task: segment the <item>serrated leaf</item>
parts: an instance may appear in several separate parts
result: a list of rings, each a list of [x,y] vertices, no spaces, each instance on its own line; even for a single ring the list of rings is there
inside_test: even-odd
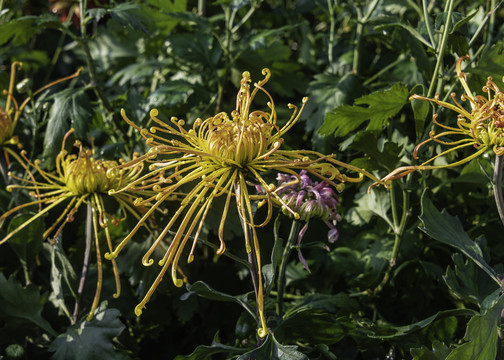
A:
[[[440,212],[436,209],[424,191],[421,199],[422,211],[420,218],[424,226],[418,228],[428,235],[441,242],[457,249],[470,258],[482,269],[500,286],[500,282],[495,271],[485,261],[481,250],[477,243],[471,240],[465,231],[464,231],[459,219],[450,215],[444,210]]]
[[[119,336],[125,328],[124,324],[119,320],[120,312],[116,309],[104,309],[103,303],[91,321],[82,320],[81,322],[68,328],[66,332],[61,334],[53,341],[49,347],[49,351],[54,352],[51,359],[58,360],[74,359],[75,360],[126,360],[128,357],[114,348],[113,339]]]
[[[50,111],[46,132],[45,132],[43,157],[46,159],[46,167],[50,169],[54,168],[54,163],[56,156],[60,150],[62,141],[65,134],[71,127],[75,128],[75,134],[79,137],[85,137],[93,114],[90,110],[91,106],[88,97],[82,87],[77,89],[66,89],[51,96],[54,101]]]
[[[41,315],[44,301],[38,289],[35,285],[31,284],[25,287],[15,281],[12,277],[7,280],[0,272],[0,318],[4,319],[11,318],[15,318],[27,320],[35,324],[52,336],[57,336],[57,333],[53,330],[51,326]]]
[[[257,360],[261,359],[276,360],[308,360],[308,357],[304,354],[298,351],[297,350],[297,346],[285,346],[279,343],[275,338],[273,334],[269,334],[260,347],[244,354],[240,356],[237,360]]]
[[[141,8],[138,4],[130,3],[122,3],[112,8],[107,11],[113,19],[123,26],[126,26],[135,31],[141,30],[145,33],[148,33],[148,29],[147,26],[148,22],[148,18],[141,9]]]
[[[24,44],[30,41],[37,32],[42,29],[48,27],[61,27],[62,25],[56,16],[49,14],[37,16],[25,16],[0,24],[0,47],[11,40],[12,45],[17,46]]]
[[[361,97],[356,99],[353,106],[345,105],[338,107],[325,116],[324,123],[318,132],[325,135],[334,134],[335,137],[344,137],[364,123],[364,122],[369,121],[366,131],[380,131],[386,121],[397,114],[408,101],[409,92],[407,88],[400,84],[395,84],[390,89],[376,92]],[[357,106],[358,105],[367,105],[367,107]]]
[[[487,276],[485,272],[478,267],[476,265],[473,261],[467,259],[462,255],[458,253],[451,255],[455,266],[447,268],[446,273],[443,277],[443,279],[453,294],[457,297],[461,299],[475,304],[481,308],[484,300],[491,294],[496,292],[496,297],[498,297],[498,291],[500,288],[491,278]]]
[[[372,215],[377,215],[387,222],[390,227],[394,228],[393,224],[387,214],[390,208],[390,196],[387,190],[374,188],[369,194],[362,194],[362,196],[355,201],[356,207],[352,208],[347,215],[355,225],[363,221],[366,223],[371,219]]]
[[[501,318],[501,312],[504,307],[504,296],[501,296],[497,302],[485,313],[481,315],[474,315],[468,323],[464,340],[468,341],[452,351],[445,360],[482,360],[495,359],[498,346],[498,325]]]

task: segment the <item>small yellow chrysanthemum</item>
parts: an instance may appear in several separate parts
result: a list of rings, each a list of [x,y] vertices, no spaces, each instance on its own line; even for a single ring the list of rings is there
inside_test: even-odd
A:
[[[430,141],[434,141],[442,145],[450,146],[450,148],[434,156],[419,166],[404,166],[396,169],[381,180],[388,182],[406,175],[416,170],[426,170],[453,167],[466,163],[482,154],[491,148],[498,157],[504,154],[504,94],[493,81],[491,77],[488,77],[486,85],[482,88],[483,92],[487,93],[487,97],[479,95],[474,96],[468,85],[465,73],[461,71],[462,61],[469,58],[465,56],[458,59],[456,69],[459,80],[466,92],[460,97],[462,101],[469,100],[471,111],[466,110],[455,98],[455,93],[450,94],[454,104],[441,101],[437,95],[432,99],[417,95],[411,96],[410,100],[415,99],[431,101],[441,106],[457,112],[457,127],[453,127],[442,124],[437,121],[437,113],[433,117],[433,123],[446,130],[436,134],[433,129],[429,134],[429,138],[416,146],[413,155],[416,160],[419,148]],[[477,151],[461,160],[445,165],[428,165],[434,160],[449,153],[470,146],[474,147]],[[461,139],[450,141],[441,139],[453,135],[462,136]]]
[[[137,204],[154,203],[138,224],[113,252],[104,256],[113,260],[152,212],[184,185],[191,184],[192,188],[181,201],[180,206],[143,258],[143,265],[152,265],[151,256],[180,217],[182,218],[168,249],[159,264],[162,268],[157,278],[144,298],[134,310],[139,316],[170,266],[172,278],[176,286],[182,286],[183,281],[177,277],[178,262],[189,239],[193,236],[193,243],[187,261],[193,262],[195,246],[206,217],[216,197],[226,196],[218,231],[220,246],[216,254],[222,254],[226,248],[223,237],[223,231],[231,200],[235,199],[244,232],[246,252],[255,252],[258,275],[257,305],[261,325],[259,331],[261,337],[266,336],[267,330],[263,307],[261,263],[256,228],[265,226],[272,217],[274,203],[279,203],[291,212],[296,219],[300,216],[284,202],[275,185],[266,181],[262,174],[272,171],[287,173],[299,178],[296,170],[304,169],[308,173],[322,180],[341,192],[344,182],[360,182],[364,174],[376,180],[370,173],[336,160],[334,155],[323,155],[314,151],[296,150],[282,150],[283,136],[296,123],[307,100],[303,99],[301,111],[295,105],[289,105],[295,112],[282,128],[277,123],[277,115],[272,97],[263,87],[270,77],[270,70],[263,69],[264,78],[250,91],[250,73],[244,71],[236,102],[236,109],[229,114],[222,112],[205,120],[197,119],[191,128],[186,130],[184,121],[172,117],[170,126],[157,118],[158,111],[154,109],[150,113],[151,118],[157,125],[148,129],[141,129],[130,121],[122,110],[122,115],[126,122],[139,131],[151,148],[148,153],[131,162],[120,165],[117,169],[126,169],[142,161],[150,163],[149,173],[126,186],[109,193],[118,194],[145,181],[150,181],[157,195],[137,200]],[[259,90],[268,97],[268,111],[251,110],[252,102]],[[252,200],[268,206],[266,219],[258,225],[254,218]],[[352,178],[340,173],[335,166],[340,166],[359,173],[357,177]],[[261,186],[265,193],[253,195],[249,192],[251,182]]]
[[[54,239],[61,233],[66,223],[71,222],[82,204],[88,204],[92,209],[92,215],[98,270],[98,278],[95,296],[88,318],[91,319],[98,304],[100,296],[102,283],[102,267],[99,243],[98,224],[104,229],[106,240],[111,252],[112,246],[108,226],[109,218],[114,226],[121,220],[125,219],[127,211],[140,220],[140,213],[133,205],[134,198],[129,193],[121,193],[110,196],[118,203],[123,215],[123,219],[118,219],[105,211],[104,198],[108,196],[108,190],[127,185],[139,177],[144,165],[140,163],[125,170],[115,171],[113,177],[106,176],[108,170],[119,165],[116,161],[95,160],[93,150],[85,149],[79,141],[75,141],[75,146],[79,148],[79,155],[68,154],[65,148],[66,139],[73,131],[73,129],[65,135],[61,149],[56,159],[56,173],[47,172],[40,168],[40,160],[29,161],[24,150],[20,153],[24,160],[18,159],[28,174],[28,178],[21,178],[9,172],[9,176],[23,184],[8,185],[7,190],[20,189],[30,190],[30,194],[35,200],[18,206],[0,216],[0,222],[4,221],[8,216],[20,210],[33,205],[39,205],[39,212],[11,232],[0,241],[0,245],[7,241],[15,234],[22,230],[31,223],[62,203],[68,202],[66,206],[58,218],[43,234],[43,240],[52,235]],[[120,284],[117,266],[114,260],[112,264],[116,282],[116,292],[113,297],[118,297],[120,292]],[[37,174],[33,174],[29,167],[35,169],[41,179],[36,179]]]

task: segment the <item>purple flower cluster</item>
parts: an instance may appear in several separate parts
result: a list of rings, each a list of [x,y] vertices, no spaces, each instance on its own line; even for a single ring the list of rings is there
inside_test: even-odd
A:
[[[330,242],[334,242],[338,239],[339,235],[336,225],[341,216],[337,213],[338,197],[337,193],[325,182],[312,181],[305,170],[301,170],[299,176],[299,180],[296,176],[283,173],[278,173],[277,178],[278,182],[277,193],[289,208],[300,215],[300,220],[305,221],[306,224],[301,231],[300,236],[301,238],[306,231],[309,219],[314,218],[320,218],[329,226],[328,238]],[[292,215],[284,206],[281,211],[286,215],[290,216]]]

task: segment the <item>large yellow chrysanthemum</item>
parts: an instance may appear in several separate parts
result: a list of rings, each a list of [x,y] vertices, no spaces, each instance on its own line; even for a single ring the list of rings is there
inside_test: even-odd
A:
[[[504,154],[504,94],[489,76],[486,83],[482,90],[487,93],[487,97],[479,95],[474,96],[468,85],[465,73],[461,71],[462,61],[469,58],[465,56],[458,59],[456,66],[458,78],[466,92],[460,97],[462,101],[469,101],[471,110],[466,110],[455,98],[455,93],[450,94],[454,104],[441,101],[437,95],[432,99],[417,95],[411,96],[410,100],[415,99],[430,101],[457,113],[457,127],[453,127],[442,124],[437,120],[437,114],[433,114],[433,122],[445,130],[437,134],[433,129],[429,134],[429,138],[416,146],[413,155],[416,160],[419,148],[429,142],[434,141],[449,148],[417,166],[404,166],[396,169],[381,180],[388,182],[406,175],[417,170],[428,170],[453,167],[466,163],[482,154],[491,148],[498,157]],[[430,165],[435,159],[466,147],[474,147],[477,151],[458,161],[444,165]],[[455,140],[446,140],[454,135],[463,137]]]
[[[21,178],[9,172],[10,177],[20,183],[7,186],[7,190],[20,189],[29,190],[31,195],[36,200],[17,206],[0,216],[0,223],[13,213],[33,205],[39,205],[39,212],[12,231],[0,241],[0,245],[7,241],[15,234],[21,231],[27,226],[61,204],[68,203],[57,219],[43,234],[43,239],[47,239],[51,234],[54,240],[61,232],[67,223],[73,221],[75,214],[83,204],[88,204],[92,210],[92,215],[98,271],[97,287],[94,299],[88,318],[91,319],[98,305],[102,284],[102,266],[98,234],[99,226],[104,229],[108,247],[112,252],[112,244],[108,227],[109,221],[115,225],[120,221],[126,218],[128,212],[140,220],[141,212],[133,204],[134,197],[128,193],[108,194],[109,190],[128,185],[138,178],[143,168],[142,163],[117,172],[114,177],[108,177],[106,173],[110,169],[119,165],[116,161],[110,161],[98,160],[94,158],[94,150],[85,149],[79,141],[74,142],[79,150],[78,155],[68,154],[65,148],[65,142],[72,130],[65,135],[61,149],[56,159],[56,172],[52,173],[43,170],[40,166],[40,160],[29,161],[24,150],[20,153],[23,159],[18,159],[29,176]],[[104,203],[104,197],[112,197],[118,204],[122,213],[122,218],[118,219],[106,211]],[[116,292],[113,297],[118,297],[120,292],[120,282],[116,262],[112,261],[116,284]]]
[[[303,170],[341,191],[345,182],[360,182],[364,174],[376,180],[372,175],[360,169],[336,160],[334,155],[326,155],[306,150],[282,150],[283,136],[296,123],[307,100],[303,98],[301,110],[290,103],[289,108],[294,109],[292,116],[282,127],[277,124],[277,115],[272,97],[263,87],[270,77],[270,70],[264,69],[265,78],[254,85],[251,92],[249,72],[244,72],[236,102],[236,109],[229,114],[222,112],[205,120],[197,119],[191,128],[186,130],[184,121],[172,117],[170,125],[158,119],[158,111],[154,109],[150,113],[151,118],[157,125],[148,129],[141,129],[130,121],[122,109],[121,113],[126,122],[139,131],[151,148],[145,155],[117,167],[116,170],[127,169],[141,162],[149,163],[149,173],[125,186],[109,193],[118,194],[149,180],[156,195],[136,200],[136,204],[153,204],[130,234],[109,254],[105,254],[105,258],[114,259],[154,210],[183,186],[190,184],[192,188],[181,201],[178,209],[143,257],[143,265],[152,265],[151,255],[179,219],[178,227],[164,256],[158,263],[162,268],[157,278],[143,299],[135,309],[135,313],[139,316],[169,267],[175,286],[182,286],[183,281],[177,277],[178,262],[189,239],[193,242],[187,261],[193,261],[193,252],[206,217],[216,197],[225,196],[225,201],[218,232],[220,244],[217,254],[222,254],[226,248],[223,236],[223,231],[231,200],[235,200],[244,231],[246,252],[255,254],[258,285],[257,303],[260,322],[259,336],[264,337],[267,333],[266,322],[263,309],[262,278],[259,244],[255,228],[267,225],[272,216],[274,203],[280,204],[290,211],[296,219],[300,216],[282,200],[274,183],[267,183],[263,175],[270,171],[288,173],[300,179],[295,170]],[[268,111],[251,110],[252,101],[260,90],[268,97]],[[252,201],[258,201],[268,209],[266,218],[259,224],[255,222]],[[357,177],[352,178],[340,173],[336,166],[340,166],[359,173]],[[252,194],[248,191],[251,183],[259,185],[265,190],[260,194]]]

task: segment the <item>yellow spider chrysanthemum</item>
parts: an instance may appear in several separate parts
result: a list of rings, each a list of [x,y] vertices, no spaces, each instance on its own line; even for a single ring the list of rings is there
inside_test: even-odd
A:
[[[491,147],[497,156],[504,155],[504,94],[493,81],[491,77],[488,77],[486,84],[482,89],[484,93],[487,93],[487,97],[479,95],[474,96],[467,83],[466,74],[461,70],[462,62],[469,57],[465,56],[458,59],[456,69],[459,80],[466,92],[460,97],[462,101],[469,100],[471,111],[466,110],[455,98],[455,93],[450,94],[454,104],[441,101],[437,95],[432,99],[417,95],[413,95],[410,99],[428,100],[458,113],[457,120],[457,128],[438,123],[437,114],[433,115],[433,122],[445,130],[437,134],[433,129],[429,134],[429,138],[416,146],[413,155],[416,160],[419,148],[430,141],[434,141],[442,145],[450,146],[450,148],[434,156],[419,166],[408,166],[397,168],[381,180],[388,182],[406,175],[416,170],[426,170],[453,167],[466,163],[482,154]],[[474,147],[477,151],[461,160],[445,165],[429,165],[434,160],[451,152],[470,146]],[[461,139],[451,141],[442,139],[453,135],[462,136]]]
[[[256,256],[258,287],[257,304],[260,321],[259,335],[263,338],[267,333],[263,304],[261,265],[256,227],[265,226],[272,217],[273,203],[279,203],[289,210],[296,219],[300,216],[285,204],[275,185],[266,181],[262,174],[271,171],[287,173],[299,178],[295,170],[304,170],[341,191],[345,182],[360,182],[364,174],[376,180],[372,175],[360,169],[336,160],[334,155],[326,155],[306,150],[282,150],[283,137],[298,120],[307,98],[303,98],[301,110],[289,103],[294,113],[282,128],[277,123],[277,115],[272,97],[263,87],[270,77],[270,70],[264,69],[265,78],[257,83],[250,91],[250,73],[244,71],[236,102],[236,109],[229,115],[223,112],[205,120],[197,119],[191,128],[186,130],[184,121],[172,117],[170,125],[158,119],[158,110],[150,111],[150,117],[157,125],[148,129],[141,129],[130,121],[122,109],[121,113],[126,122],[139,131],[151,148],[146,154],[128,163],[120,165],[117,169],[127,169],[142,161],[149,163],[149,173],[125,186],[109,193],[119,194],[144,181],[159,177],[159,182],[152,182],[152,189],[158,194],[137,200],[137,204],[153,204],[137,225],[112,253],[104,256],[113,260],[150,214],[176,191],[188,183],[193,187],[182,200],[178,209],[142,259],[144,265],[152,265],[151,255],[179,219],[182,218],[167,250],[159,263],[162,268],[157,278],[143,299],[135,309],[135,314],[140,315],[170,265],[172,278],[176,286],[182,286],[183,281],[177,277],[177,267],[184,248],[191,237],[193,242],[187,261],[193,261],[193,252],[206,217],[216,197],[225,196],[225,202],[218,231],[220,246],[216,254],[222,254],[226,248],[223,238],[223,230],[231,200],[235,200],[244,231],[246,251],[250,254],[253,250]],[[260,90],[270,99],[267,104],[269,111],[251,111],[252,100]],[[267,217],[259,224],[255,223],[252,201],[257,201],[267,206]],[[341,174],[335,166],[340,166],[357,172],[358,176],[354,178]],[[261,186],[265,192],[255,195],[249,193],[250,181]]]
[[[109,221],[115,225],[126,217],[127,211],[140,220],[141,215],[139,210],[133,206],[133,197],[128,193],[120,193],[109,196],[118,203],[122,213],[122,218],[118,219],[105,210],[104,197],[108,197],[108,190],[125,186],[137,179],[144,166],[140,162],[135,166],[115,172],[113,177],[108,177],[106,173],[110,169],[118,165],[117,161],[94,160],[94,150],[85,149],[79,141],[74,142],[79,149],[79,155],[68,154],[65,148],[65,142],[73,129],[65,135],[61,149],[56,159],[56,169],[54,173],[47,172],[40,168],[40,160],[29,161],[24,150],[20,154],[24,160],[18,159],[28,174],[28,178],[21,178],[9,172],[9,176],[22,184],[8,185],[7,190],[20,189],[30,190],[30,194],[36,200],[17,206],[0,216],[0,222],[4,221],[8,216],[20,210],[33,205],[39,205],[39,212],[0,240],[0,245],[7,241],[15,234],[22,230],[31,223],[59,205],[66,203],[65,208],[54,223],[43,233],[43,239],[47,239],[51,234],[54,240],[61,232],[66,223],[71,222],[82,204],[88,204],[92,209],[92,215],[98,271],[97,287],[93,303],[87,319],[92,318],[100,297],[102,282],[102,266],[98,236],[99,224],[104,230],[108,247],[112,252],[112,246],[108,226]],[[112,264],[116,282],[116,292],[113,297],[119,296],[120,290],[120,284],[117,266],[114,260]],[[36,179],[37,174],[32,173],[31,166],[38,174],[40,178]]]

